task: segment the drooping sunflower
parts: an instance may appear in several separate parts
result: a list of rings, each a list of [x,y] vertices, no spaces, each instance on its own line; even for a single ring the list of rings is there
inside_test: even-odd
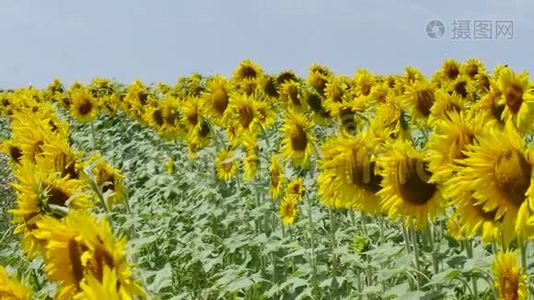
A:
[[[271,157],[269,169],[270,179],[270,188],[269,192],[273,200],[278,199],[282,191],[282,189],[285,180],[283,168],[276,154]]]
[[[295,221],[296,218],[298,214],[297,201],[298,203],[297,195],[293,194],[286,194],[280,204],[279,213],[280,218],[283,224],[283,225],[288,226],[292,225]]]
[[[322,148],[323,157],[319,162],[319,175],[317,179],[318,191],[319,196],[322,203],[332,208],[357,209],[372,214],[377,214],[380,210],[380,198],[375,194],[381,189],[380,184],[382,177],[378,173],[377,165],[374,160],[373,145],[369,140],[369,137],[363,134],[355,136],[339,136],[329,139]]]
[[[534,162],[534,156],[531,149],[525,149],[522,139],[513,126],[506,126],[504,131],[492,127],[483,135],[477,139],[479,143],[467,145],[467,151],[462,152],[467,156],[457,162],[461,165],[456,181],[450,188],[465,192],[472,191],[477,205],[481,205],[485,211],[495,211],[495,219],[503,219],[503,227],[510,229],[504,231],[504,235],[500,240],[507,244],[516,236],[527,237],[532,233],[534,227],[527,225],[527,220],[532,214],[529,204],[534,202],[534,174],[533,170]]]
[[[96,118],[98,113],[99,106],[98,99],[94,97],[86,88],[81,88],[76,90],[71,94],[72,104],[70,107],[70,111],[73,116],[77,119],[82,122],[89,122]]]
[[[133,299],[120,283],[116,271],[105,265],[103,267],[103,275],[101,281],[91,273],[89,273],[85,276],[85,280],[81,281],[80,286],[81,291],[74,296],[73,299],[78,300],[100,300],[105,299],[128,300]]]
[[[499,299],[514,300],[526,300],[528,297],[528,280],[527,276],[519,266],[517,259],[517,251],[507,251],[505,252],[501,251],[496,254],[493,266],[493,272],[495,279],[495,286],[498,292]]]
[[[307,80],[308,85],[312,87],[321,97],[324,97],[326,85],[328,81],[328,77],[332,74],[326,67],[314,64],[309,67],[309,74]]]
[[[382,177],[382,188],[377,194],[382,198],[381,205],[382,209],[388,214],[388,217],[394,220],[403,220],[406,227],[413,227],[417,229],[423,229],[442,212],[444,203],[442,194],[437,184],[430,181],[432,174],[428,169],[428,163],[423,152],[416,150],[408,141],[397,140],[388,147],[389,149],[379,160],[379,173]]]
[[[5,269],[0,265],[0,298],[8,300],[28,300],[32,299],[32,290],[26,285],[14,278],[8,275]]]
[[[311,125],[306,120],[304,116],[288,112],[282,129],[283,137],[281,152],[284,158],[290,160],[295,166],[306,167],[309,165],[310,159],[313,149],[314,138],[311,132]]]
[[[125,238],[117,238],[113,235],[111,227],[105,219],[98,220],[87,212],[71,212],[62,221],[49,217],[44,217],[37,225],[36,237],[47,241],[46,248],[45,263],[47,276],[53,281],[57,282],[59,286],[56,296],[61,299],[69,298],[79,293],[81,284],[86,278],[91,276],[103,284],[105,267],[114,271],[117,277],[118,284],[114,288],[119,288],[130,297],[138,296],[145,297],[145,292],[132,277],[131,265],[127,262],[125,252],[126,242]]]
[[[238,168],[237,158],[233,150],[223,150],[216,154],[215,163],[215,168],[217,177],[221,180],[227,182],[236,175]]]
[[[505,69],[500,75],[498,81],[498,88],[502,95],[499,101],[505,105],[502,115],[505,120],[513,122],[520,132],[524,133],[534,129],[534,122],[531,121],[534,116],[534,87],[529,80],[528,73],[524,72],[517,75],[509,69]]]
[[[19,145],[18,147],[15,142],[11,140],[7,139],[2,142],[1,147],[2,152],[9,156],[12,162],[16,164],[21,164],[22,152]]]

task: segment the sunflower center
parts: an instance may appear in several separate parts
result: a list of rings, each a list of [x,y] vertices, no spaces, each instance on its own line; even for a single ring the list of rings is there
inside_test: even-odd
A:
[[[78,112],[81,114],[79,115],[85,116],[91,113],[93,106],[92,102],[88,99],[84,98],[82,103],[79,105]]]
[[[252,67],[248,66],[244,66],[241,68],[241,72],[242,78],[256,78],[257,74],[256,70]]]
[[[194,126],[196,126],[198,123],[198,113],[194,112],[192,113],[190,113],[187,117],[188,121]]]
[[[9,148],[9,153],[13,161],[17,163],[20,163],[20,160],[22,156],[21,152],[19,148],[13,145],[12,144]]]
[[[79,247],[79,245],[75,240],[74,238],[73,238],[69,240],[68,247],[69,253],[70,263],[72,270],[72,274],[77,284],[83,279],[83,268],[81,260],[81,255]]]
[[[270,174],[270,176],[271,186],[276,188],[277,187],[279,186],[280,180],[280,175],[281,175],[279,170],[277,169],[273,169]]]
[[[292,148],[296,151],[303,151],[306,149],[308,142],[308,138],[306,133],[304,129],[300,125],[296,125],[291,132],[290,137],[291,144]]]
[[[467,82],[465,81],[460,81],[456,83],[454,87],[455,92],[461,96],[462,98],[466,98],[468,96],[467,87]]]
[[[459,70],[457,66],[453,64],[452,64],[445,66],[445,73],[447,77],[451,80],[453,80],[457,78],[459,74]]]
[[[239,109],[239,121],[243,128],[248,129],[254,117],[254,112],[252,107],[248,105],[245,105]]]
[[[497,159],[494,165],[494,176],[498,190],[502,193],[509,202],[517,207],[521,206],[525,199],[525,194],[529,187],[532,170],[532,167],[521,152],[515,149],[510,150],[504,150]]]
[[[154,111],[152,117],[153,115],[153,119],[159,127],[160,126],[164,123],[162,112],[160,109],[158,109]]]
[[[398,169],[399,176],[398,180],[400,194],[403,200],[413,205],[424,205],[433,197],[437,190],[436,184],[428,183],[428,179],[431,177],[431,173],[427,169],[427,163],[421,161],[415,158],[409,158],[405,163],[405,170],[403,170],[399,164],[399,171]]]
[[[66,206],[66,203],[70,197],[70,195],[66,193],[66,192],[57,187],[48,185],[44,188],[47,190],[47,203],[59,206]]]
[[[510,271],[506,270],[500,277],[500,293],[501,299],[519,299],[519,297],[518,293],[519,287],[518,276]]]
[[[89,260],[88,264],[88,268],[98,280],[102,281],[103,277],[104,264],[113,269],[114,264],[113,257],[104,249],[99,245],[95,250],[93,259]]]
[[[504,110],[504,104],[494,104],[492,107],[492,114],[495,118],[496,119],[500,122],[502,122],[502,114]]]
[[[308,93],[307,98],[306,96],[306,101],[309,106],[313,112],[318,113],[322,111],[322,106],[321,99],[317,94],[313,93]]]
[[[357,153],[356,149],[352,149],[352,156],[350,166],[350,175],[351,181],[354,185],[362,188],[369,192],[376,193],[381,189],[380,184],[382,177],[376,173],[376,166],[375,162],[370,162],[370,164],[361,164],[358,162]]]
[[[506,104],[509,108],[514,114],[517,114],[523,102],[523,91],[522,87],[516,84],[511,84],[511,86],[507,88],[506,95],[505,93],[506,99]]]
[[[222,169],[223,169],[225,173],[230,173],[231,169],[232,171],[232,166],[233,166],[232,162],[223,162],[222,165]]]
[[[430,110],[434,102],[434,94],[432,89],[424,89],[416,92],[416,108],[422,115],[426,117],[430,114]]]

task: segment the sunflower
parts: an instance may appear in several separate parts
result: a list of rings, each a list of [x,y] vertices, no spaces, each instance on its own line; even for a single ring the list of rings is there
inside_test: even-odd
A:
[[[423,80],[419,80],[407,89],[406,93],[402,101],[403,106],[406,107],[415,123],[424,126],[426,126],[431,113],[431,109],[435,102],[435,86],[432,84]]]
[[[457,240],[466,240],[471,239],[476,235],[480,235],[484,243],[497,242],[501,235],[502,227],[502,219],[496,219],[495,215],[496,211],[485,211],[481,206],[476,204],[477,201],[469,195],[466,195],[462,201],[457,204],[454,214],[447,220],[447,227],[452,236]],[[451,230],[452,228],[456,228],[456,230]]]
[[[352,90],[353,90],[356,96],[368,96],[371,94],[373,86],[375,85],[376,80],[375,76],[365,69],[358,69],[354,76],[353,82],[353,86]]]
[[[257,173],[259,166],[260,160],[257,153],[258,151],[258,147],[256,139],[253,135],[245,135],[242,139],[242,145],[245,151],[245,156],[243,160],[244,179],[248,181],[252,181],[255,177]]]
[[[379,173],[382,177],[382,188],[377,194],[382,198],[381,205],[391,219],[398,220],[404,220],[406,227],[414,227],[417,229],[423,229],[442,212],[443,198],[438,185],[429,181],[432,175],[428,168],[428,164],[422,152],[418,151],[407,141],[397,140],[389,146],[389,149],[379,161]]]
[[[504,104],[504,110],[502,114],[503,118],[507,121],[513,122],[520,132],[524,133],[534,129],[534,122],[531,121],[534,116],[534,87],[529,80],[528,73],[524,72],[517,75],[509,69],[505,69],[500,75],[498,81],[498,88],[501,93],[501,98],[499,102]]]
[[[304,117],[304,116],[288,112],[282,129],[283,133],[283,138],[281,152],[284,158],[292,161],[293,165],[303,167],[308,167],[313,147],[313,137],[311,133],[311,127]]]
[[[517,251],[507,251],[505,252],[501,251],[496,254],[494,263],[493,264],[493,273],[495,277],[495,286],[498,292],[499,299],[512,300],[526,300],[528,297],[528,280],[527,276],[519,266],[517,260]]]
[[[326,67],[314,64],[310,66],[309,70],[309,74],[307,80],[307,84],[313,88],[317,93],[323,97],[328,79],[331,73]]]
[[[285,104],[289,109],[297,113],[303,113],[306,107],[303,100],[302,89],[300,85],[297,81],[292,80],[288,80],[281,84],[279,90],[280,98]]]
[[[375,117],[370,122],[370,131],[374,133],[378,136],[385,135],[393,138],[402,137],[409,137],[409,132],[407,129],[407,124],[404,119],[405,113],[399,101],[399,98],[392,94],[386,98],[385,102],[376,104],[375,109]]]
[[[479,75],[481,74],[485,74],[486,72],[484,65],[480,60],[471,58],[473,59],[468,59],[466,62],[462,64],[460,69],[460,73],[468,76],[469,78],[474,79]]]
[[[107,267],[114,271],[117,277],[117,283],[114,287],[120,287],[130,297],[146,295],[143,290],[133,279],[130,265],[126,260],[125,249],[127,241],[123,238],[118,239],[113,236],[111,227],[105,219],[98,220],[87,212],[71,212],[64,220],[59,220],[49,217],[45,217],[37,224],[38,228],[36,234],[41,240],[47,240],[45,260],[47,277],[60,284],[56,296],[61,299],[71,297],[80,292],[81,283],[87,278],[92,277],[102,283],[104,279],[104,272]]]
[[[251,79],[253,79],[262,77],[263,73],[263,71],[261,67],[255,63],[248,59],[244,60],[243,60],[235,70],[233,75],[233,79],[237,82],[239,82],[245,79],[253,78]]]
[[[236,156],[233,150],[223,150],[216,154],[215,163],[215,168],[218,179],[227,182],[236,175],[238,169],[238,165]]]
[[[97,184],[99,189],[106,198],[108,207],[110,209],[113,205],[123,201],[125,198],[125,192],[126,188],[123,182],[125,177],[120,170],[114,168],[106,161],[102,158],[98,156],[92,158],[92,160],[95,164],[92,169],[92,173]]]
[[[464,111],[466,106],[465,101],[462,97],[455,93],[451,94],[445,91],[440,89],[435,92],[435,102],[432,106],[430,110],[429,123],[435,125],[436,121],[441,120],[445,120],[449,118],[451,113],[458,113]]]
[[[282,221],[283,225],[289,226],[293,224],[298,214],[297,201],[298,203],[297,195],[293,194],[286,194],[280,204],[279,210],[279,214],[280,218]]]
[[[503,225],[513,231],[505,231],[502,241],[507,245],[516,235],[524,237],[532,233],[533,228],[525,223],[531,214],[528,206],[534,199],[534,195],[532,191],[534,184],[534,174],[532,170],[534,163],[534,156],[531,150],[526,150],[519,135],[512,126],[506,126],[504,132],[495,128],[490,128],[486,133],[477,139],[479,143],[467,145],[467,151],[462,152],[467,156],[458,162],[461,166],[455,183],[451,184],[450,188],[461,192],[473,191],[473,197],[477,200],[476,204],[481,206],[485,211],[495,211],[495,219],[503,219]]]
[[[289,194],[293,194],[297,196],[296,200],[301,200],[303,197],[305,193],[305,189],[304,182],[302,177],[299,177],[292,180],[287,184],[286,191],[286,195]]]
[[[217,76],[210,79],[207,83],[207,89],[203,96],[203,100],[207,109],[209,116],[216,122],[220,122],[222,119],[227,108],[228,108],[230,99],[230,88],[228,83],[224,77],[220,76]]]
[[[94,98],[88,90],[84,88],[80,88],[82,89],[78,89],[71,94],[72,104],[70,108],[71,114],[77,119],[82,122],[89,122],[96,118],[98,113],[98,106],[99,106],[97,98]]]
[[[323,204],[333,208],[358,209],[367,213],[376,214],[381,210],[379,205],[380,199],[376,194],[381,188],[380,184],[382,177],[378,174],[378,170],[373,155],[373,146],[366,135],[360,134],[356,136],[339,136],[331,138],[326,142],[322,148],[323,157],[319,162],[319,175],[317,179],[318,193]]]
[[[77,210],[90,208],[92,204],[90,200],[84,193],[84,186],[82,182],[78,180],[70,179],[66,177],[61,178],[58,173],[49,173],[45,170],[36,169],[29,165],[26,165],[16,170],[15,176],[18,182],[12,185],[16,191],[17,198],[16,207],[10,212],[13,216],[13,221],[17,226],[14,233],[22,233],[22,248],[31,259],[42,250],[43,242],[37,239],[34,234],[36,228],[36,224],[44,215],[50,215],[59,218],[63,217],[70,209]]]
[[[446,183],[458,168],[456,160],[465,157],[464,151],[466,151],[468,145],[473,144],[480,135],[482,135],[484,127],[488,125],[484,123],[482,115],[474,113],[468,114],[452,111],[447,118],[436,123],[435,130],[428,142],[427,147],[429,155],[429,170],[433,173],[432,182]]]
[[[256,101],[254,96],[250,96],[243,94],[234,93],[230,99],[230,107],[225,116],[227,123],[235,123],[236,136],[247,133],[256,133],[256,124],[258,121],[258,113],[256,109]]]
[[[278,199],[281,193],[283,185],[285,180],[283,167],[281,165],[277,155],[271,156],[271,160],[269,168],[270,182],[270,194],[273,199]]]
[[[340,103],[342,103],[345,97],[349,93],[350,85],[350,81],[348,77],[342,76],[337,77],[335,76],[331,76],[326,84],[325,91],[324,90],[325,95],[324,106],[328,111],[336,111]]]
[[[28,300],[32,299],[32,292],[31,288],[24,284],[20,282],[15,278],[9,276],[4,268],[0,265],[0,298],[8,300]]]
[[[459,76],[461,67],[460,63],[458,61],[451,59],[446,59],[443,64],[440,71],[442,75],[444,80],[448,81],[452,81],[456,79]]]

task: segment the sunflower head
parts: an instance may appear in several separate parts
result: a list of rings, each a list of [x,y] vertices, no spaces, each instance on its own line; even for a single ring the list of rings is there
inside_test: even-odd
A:
[[[14,278],[8,275],[5,269],[0,265],[0,295],[2,299],[11,300],[28,300],[32,299],[32,291],[30,287]]]
[[[89,90],[84,88],[80,88],[75,91],[71,94],[72,104],[70,108],[72,115],[80,121],[85,122],[89,122],[96,118],[98,111],[98,100],[91,94]]]
[[[286,194],[280,204],[279,211],[279,215],[283,225],[288,226],[293,225],[298,214],[298,210],[297,205],[298,202],[297,195],[293,194]]]
[[[381,166],[380,173],[383,178],[382,183],[382,189],[378,193],[382,199],[381,205],[384,211],[387,211],[389,217],[393,219],[404,219],[406,226],[420,229],[424,228],[428,225],[430,220],[434,220],[442,211],[444,203],[441,193],[436,183],[430,181],[432,174],[428,169],[428,162],[424,159],[424,154],[414,149],[412,145],[405,141],[398,140],[391,145],[380,161]]]
[[[262,77],[263,73],[263,71],[261,67],[252,61],[247,59],[241,62],[234,72],[233,79],[237,82],[239,82],[245,79],[254,79]]]
[[[284,171],[279,159],[277,155],[272,155],[269,168],[270,186],[270,194],[273,199],[278,199],[282,191],[282,188],[284,184],[285,179],[284,175]]]
[[[311,133],[311,127],[303,116],[288,112],[284,125],[282,129],[284,138],[283,136],[281,151],[284,158],[291,160],[294,165],[304,167],[308,167],[313,147],[313,137]]]
[[[504,69],[498,78],[498,88],[502,95],[500,101],[504,106],[503,116],[505,120],[513,122],[521,132],[525,132],[533,128],[534,128],[533,122],[531,122],[532,118],[534,115],[534,89],[529,80],[528,74],[525,71],[517,75],[508,69]]]
[[[217,177],[221,180],[227,182],[235,176],[237,172],[238,167],[237,158],[233,150],[223,150],[216,154],[215,163],[215,168]]]
[[[435,87],[431,83],[424,81],[417,81],[414,85],[410,86],[403,100],[403,104],[410,112],[413,119],[418,123],[422,125],[426,125],[431,112],[432,107],[436,101],[435,92]]]
[[[522,300],[526,300],[528,297],[528,282],[527,276],[519,266],[517,260],[517,252],[506,251],[506,252],[501,251],[497,253],[493,265],[493,272],[495,279],[495,286],[498,292],[499,299]]]
[[[305,189],[304,182],[302,177],[301,177],[291,180],[287,185],[286,190],[286,194],[292,194],[296,195],[298,200],[302,199],[305,193]]]

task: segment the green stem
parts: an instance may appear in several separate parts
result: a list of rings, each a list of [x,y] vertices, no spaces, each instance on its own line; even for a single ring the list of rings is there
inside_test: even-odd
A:
[[[472,244],[472,240],[467,240],[463,243],[465,243],[466,253],[468,258],[471,259],[473,258],[473,251]],[[474,275],[471,279],[472,287],[473,294],[475,299],[479,299],[479,296],[477,283],[477,279]]]
[[[308,221],[310,240],[311,256],[312,274],[312,285],[314,285],[315,287],[317,272],[316,266],[315,245],[314,230],[312,212],[312,208],[311,201],[308,195],[306,193],[306,201],[307,207]]]
[[[336,222],[335,213],[333,209],[329,209],[330,223],[331,246],[332,256],[332,273],[335,278],[337,271],[337,258],[335,254],[336,244],[336,240],[335,236],[336,230]]]
[[[522,265],[523,272],[527,273],[528,269],[527,259],[527,255],[528,239],[526,242],[524,238],[520,237],[518,237],[518,241],[520,250],[521,260],[521,267]]]
[[[420,255],[420,251],[418,243],[418,234],[417,230],[413,229],[411,230],[412,236],[413,247],[414,251],[415,265],[418,272],[419,273],[421,273],[422,272],[419,259]]]
[[[91,133],[92,139],[92,148],[93,152],[96,151],[96,138],[94,126],[93,122],[90,122]]]
[[[409,254],[411,252],[410,241],[408,231],[407,231],[405,226],[403,225],[401,225],[403,237],[407,254]]]

